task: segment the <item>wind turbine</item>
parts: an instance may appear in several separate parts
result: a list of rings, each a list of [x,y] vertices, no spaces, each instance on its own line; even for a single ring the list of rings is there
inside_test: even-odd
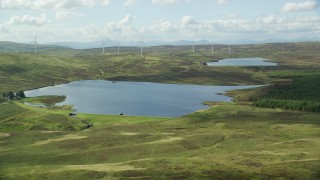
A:
[[[37,44],[38,46],[37,39],[37,34],[35,37],[35,40],[30,43],[34,43],[34,54],[37,54]]]
[[[230,55],[231,51],[231,46],[229,42],[229,50],[228,52]]]
[[[103,51],[103,55],[105,52],[105,43],[103,39],[101,40],[101,44]]]
[[[193,53],[195,53],[195,44],[193,40],[192,39],[193,49]]]
[[[120,51],[119,50],[119,46],[120,44],[118,40],[117,41],[118,53],[118,55]]]
[[[139,41],[141,48],[141,53],[140,53],[142,58],[143,54],[143,39],[142,37],[140,43]]]
[[[214,45],[212,40],[212,55],[214,52],[213,53],[214,50]]]

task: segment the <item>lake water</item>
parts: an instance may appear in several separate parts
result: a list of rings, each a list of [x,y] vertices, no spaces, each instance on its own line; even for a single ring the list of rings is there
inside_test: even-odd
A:
[[[24,92],[27,97],[31,97],[47,95],[63,95],[67,96],[65,101],[56,105],[72,104],[78,113],[103,114],[115,114],[124,113],[124,115],[147,116],[152,116],[175,117],[187,114],[198,110],[207,108],[207,106],[200,104],[205,101],[227,102],[231,101],[231,97],[225,96],[220,94],[233,89],[244,89],[258,87],[257,85],[249,86],[210,86],[188,85],[165,84],[142,82],[119,82],[113,83],[109,81],[101,80],[85,80],[83,81],[77,81],[65,84],[47,87]]]
[[[258,58],[238,58],[224,59],[220,60],[217,62],[208,62],[207,65],[210,66],[245,66],[243,67],[252,66],[278,66],[278,64],[277,63],[269,62],[265,59],[257,57]]]

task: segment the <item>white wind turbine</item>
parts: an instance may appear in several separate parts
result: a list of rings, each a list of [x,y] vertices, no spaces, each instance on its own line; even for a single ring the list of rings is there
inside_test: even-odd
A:
[[[195,53],[195,44],[193,40],[192,39],[193,49],[193,53]]]
[[[103,55],[105,52],[105,42],[102,38],[101,43],[101,44],[103,51]]]
[[[119,46],[120,44],[118,40],[117,41],[118,53],[119,55],[120,51]]]
[[[143,38],[141,38],[141,41],[137,43],[140,43],[141,51],[140,53],[142,58],[143,54]]]
[[[34,54],[37,54],[37,44],[38,46],[37,38],[37,34],[35,37],[35,40],[30,43],[34,43]]]
[[[214,45],[212,40],[212,54],[214,54],[213,50],[214,52]]]
[[[230,55],[231,51],[231,46],[229,42],[229,48],[228,52]]]

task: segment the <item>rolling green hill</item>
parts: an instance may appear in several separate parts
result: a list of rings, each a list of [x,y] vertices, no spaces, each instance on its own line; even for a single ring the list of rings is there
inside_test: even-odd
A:
[[[320,174],[320,161],[319,157],[320,141],[319,132],[320,128],[319,114],[257,108],[233,104],[217,104],[210,109],[178,118],[138,117],[95,115],[81,114],[74,118],[67,116],[68,110],[59,109],[45,110],[29,106],[16,102],[5,106],[12,111],[7,110],[4,117],[3,105],[0,105],[1,123],[0,135],[1,145],[0,152],[1,163],[0,178],[5,179],[124,179],[130,178],[145,179],[289,179],[318,179]],[[82,125],[77,118],[81,118],[94,124],[92,128],[85,130],[73,130],[69,128],[78,128]]]
[[[269,79],[267,72],[280,72],[284,70],[319,69],[320,43],[286,43],[282,44],[244,45],[234,46],[231,54],[227,54],[226,47],[221,45],[215,46],[214,54],[211,54],[211,47],[203,45],[197,47],[197,52],[193,54],[188,46],[181,46],[173,47],[169,46],[153,47],[146,48],[144,57],[140,57],[136,47],[124,47],[121,55],[119,55],[109,52],[115,52],[113,48],[106,48],[106,54],[101,54],[101,49],[75,50],[69,48],[47,49],[39,52],[40,54],[35,55],[31,53],[0,53],[0,79],[3,86],[0,87],[0,92],[25,90],[27,89],[49,85],[53,82],[57,84],[82,79],[99,79],[158,82],[171,83],[200,84],[206,84],[211,85],[216,84],[225,85],[248,84],[255,84],[268,83]],[[203,62],[210,61],[216,61],[223,58],[240,57],[257,57],[259,56],[282,64],[278,67],[250,67],[246,68],[230,67],[212,67],[202,66]]]
[[[31,43],[26,44],[10,42],[6,41],[0,41],[0,52],[5,53],[11,53],[28,52],[33,53],[34,51],[34,45]],[[54,45],[41,45],[41,44],[37,46],[37,51],[38,49],[39,53],[43,53],[49,51],[54,51],[64,49],[72,49],[70,48]]]
[[[196,54],[191,53],[189,46],[175,46],[147,47],[144,56],[140,57],[137,47],[125,47],[120,55],[115,54],[114,48],[106,48],[106,54],[101,54],[101,49],[75,50],[61,47],[42,49],[38,55],[32,54],[32,46],[29,51],[16,53],[0,51],[0,93],[24,90],[83,79],[99,79],[193,84],[224,85],[249,84],[273,84],[273,86],[250,90],[239,90],[228,93],[234,97],[234,103],[220,103],[206,102],[210,108],[177,118],[120,116],[80,114],[74,117],[68,114],[73,111],[72,106],[55,107],[51,106],[46,108],[29,106],[24,102],[34,102],[47,104],[64,99],[66,97],[41,97],[7,101],[0,97],[0,179],[213,179],[320,179],[320,128],[319,113],[284,110],[276,107],[270,108],[253,107],[251,100],[259,96],[295,98],[299,95],[299,91],[312,91],[312,93],[304,92],[303,100],[317,97],[318,92],[311,87],[318,87],[318,81],[314,79],[298,79],[298,83],[289,83],[290,79],[306,75],[312,77],[317,74],[320,68],[320,43],[306,43],[289,43],[233,46],[232,54],[227,54],[227,46],[219,45],[214,46],[214,54],[211,54],[211,45],[197,46]],[[281,64],[276,67],[209,67],[202,64],[204,62],[233,57],[262,57]],[[93,123],[93,127],[87,128],[84,122]],[[13,47],[28,48],[21,45],[11,43]],[[301,87],[303,83],[308,83],[308,88]]]

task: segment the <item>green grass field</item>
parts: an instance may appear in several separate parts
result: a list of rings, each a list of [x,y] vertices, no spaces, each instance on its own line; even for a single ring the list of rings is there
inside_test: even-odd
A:
[[[94,123],[94,127],[80,131],[68,131],[57,129],[51,123],[43,130],[29,130],[1,131],[1,173],[3,179],[23,179],[27,178],[40,179],[61,179],[126,178],[131,177],[144,178],[189,179],[200,178],[233,179],[262,178],[269,179],[274,178],[297,179],[318,179],[320,174],[320,137],[319,114],[257,108],[248,106],[227,103],[223,103],[206,110],[178,118],[137,117],[93,115],[79,115],[79,117]],[[52,119],[66,116],[60,111],[48,110]],[[31,108],[29,113],[34,114],[41,112],[42,108]],[[17,108],[21,108],[21,105],[11,104]],[[21,109],[17,114],[24,114]]]
[[[176,118],[121,116],[82,114],[73,117],[68,114],[73,111],[72,106],[55,107],[51,104],[62,101],[65,97],[42,97],[10,101],[0,100],[0,179],[207,179],[320,179],[320,128],[319,113],[293,111],[253,107],[250,101],[253,97],[269,94],[269,91],[263,88],[249,90],[240,90],[229,92],[234,98],[234,103],[216,103],[206,102],[211,108]],[[281,77],[270,77],[270,75],[293,71],[318,71],[320,64],[320,43],[286,43],[282,44],[248,45],[234,46],[232,55],[226,54],[226,46],[216,45],[214,56],[210,51],[212,46],[199,46],[195,55],[189,52],[189,47],[153,47],[146,50],[147,55],[142,58],[131,49],[125,54],[120,55],[108,54],[102,55],[98,53],[98,49],[80,51],[61,49],[54,51],[41,50],[39,55],[24,53],[0,53],[0,92],[17,91],[29,89],[82,79],[102,79],[194,84],[218,84],[222,85],[271,83]],[[230,57],[262,57],[280,63],[280,67],[250,67],[246,68],[230,67],[213,67],[203,66],[201,62]],[[23,102],[47,104],[47,108],[29,106]],[[93,127],[87,129],[83,121],[93,123]]]

